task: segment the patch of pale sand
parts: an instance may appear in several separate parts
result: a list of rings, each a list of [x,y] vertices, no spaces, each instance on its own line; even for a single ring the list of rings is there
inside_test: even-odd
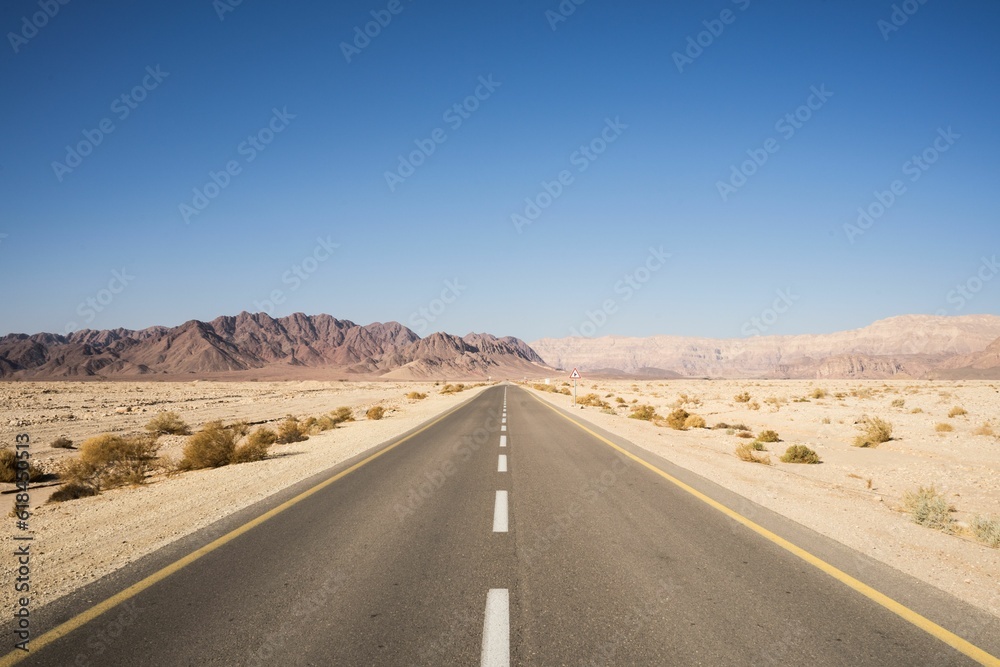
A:
[[[594,393],[616,407],[614,416],[594,407],[573,409],[577,415],[751,500],[1000,617],[1000,551],[966,537],[946,534],[913,523],[902,507],[903,494],[933,484],[957,510],[953,515],[961,526],[977,514],[1000,517],[1000,439],[972,433],[987,420],[1000,434],[1000,403],[996,382],[862,381],[828,380],[804,381],[586,381],[579,383],[578,396]],[[733,455],[736,444],[747,441],[721,430],[696,429],[677,431],[626,417],[633,402],[653,405],[661,416],[669,414],[683,394],[698,401],[685,404],[686,411],[705,417],[709,427],[721,422],[747,425],[756,434],[765,429],[777,430],[783,442],[767,445],[773,466],[743,462]],[[895,439],[872,450],[851,446],[858,429],[855,424],[865,414],[891,421]],[[824,460],[821,465],[784,464],[777,460],[790,444],[806,444]],[[571,408],[572,397],[538,390],[534,393],[560,407]],[[758,411],[735,401],[733,396],[746,390],[761,406]],[[952,422],[956,431],[941,436],[934,429],[937,422]],[[968,410],[968,416],[949,418],[948,412],[957,404]],[[830,394],[819,400],[810,396],[819,387]],[[892,407],[897,399],[904,399],[904,407]],[[777,407],[765,399],[779,399]],[[808,396],[810,402],[794,402]],[[562,389],[562,380],[552,383]],[[627,403],[617,404],[618,395]]]
[[[90,388],[118,389],[120,393],[109,398],[108,404],[124,402],[122,396],[138,387],[144,395],[154,394],[160,405],[172,409],[191,403],[181,414],[193,427],[214,419],[279,419],[288,412],[299,416],[318,415],[340,406],[351,406],[359,419],[295,444],[272,446],[269,460],[169,476],[157,475],[144,486],[106,491],[99,496],[55,504],[41,504],[48,494],[32,491],[33,515],[30,520],[34,536],[32,565],[33,603],[39,606],[67,594],[217,520],[264,499],[281,490],[397,436],[474,395],[479,389],[443,396],[432,383],[332,383],[327,387],[300,387],[311,383],[279,383],[261,392],[255,383],[227,383],[222,386],[168,387],[159,384],[139,385],[51,383],[86,400],[101,401],[102,396]],[[148,413],[127,422],[119,416],[85,424],[72,424],[81,440],[113,426],[139,427],[152,416]],[[15,569],[0,567],[0,606],[12,609]],[[368,407],[378,404],[387,407],[387,417],[376,422],[363,418]],[[178,457],[185,438],[172,437],[161,451]],[[13,531],[3,531],[3,553],[13,553]],[[409,391],[427,392],[429,398],[415,401],[404,398]],[[252,390],[254,401],[243,401],[239,393],[244,386]],[[52,456],[64,456],[68,453],[53,449]]]

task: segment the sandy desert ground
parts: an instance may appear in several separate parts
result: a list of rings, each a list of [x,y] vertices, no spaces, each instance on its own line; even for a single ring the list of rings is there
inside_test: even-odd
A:
[[[715,381],[693,380],[647,381],[582,380],[578,387],[578,398],[593,393],[612,406],[613,415],[598,407],[577,407],[576,413],[586,420],[825,535],[1000,616],[1000,549],[988,547],[962,531],[974,515],[1000,517],[1000,437],[980,433],[990,430],[1000,435],[1000,382],[861,381]],[[903,506],[903,494],[933,484],[952,506],[958,534],[949,534],[913,523]],[[719,422],[747,425],[755,435],[768,428],[777,432],[782,442],[766,444],[771,466],[740,461],[733,452],[737,444],[748,441],[725,429],[709,430]],[[652,405],[664,418],[680,404],[690,413],[704,417],[708,427],[680,431],[627,417],[634,402]],[[859,430],[855,423],[864,415],[879,417],[893,424],[893,439],[873,449],[851,446]],[[822,465],[780,463],[779,458],[791,444],[804,444],[820,454]],[[571,407],[572,397],[538,390],[534,393],[560,407]],[[746,391],[751,401],[740,404],[733,397]],[[957,406],[968,412],[962,416],[947,416]],[[561,379],[552,381],[552,388],[569,388]],[[936,425],[946,423],[954,430],[940,433]],[[811,397],[818,388],[827,394],[823,399]]]
[[[1000,398],[996,384],[981,382],[722,381],[683,380],[661,381],[582,381],[578,395],[594,393],[614,408],[578,407],[576,414],[750,499],[988,611],[1000,616],[1000,552],[961,534],[945,534],[913,523],[901,508],[903,493],[933,484],[948,497],[960,526],[976,514],[1000,516],[1000,439],[975,433],[986,422],[1000,434]],[[59,435],[77,442],[101,433],[139,431],[156,412],[173,409],[193,428],[214,419],[276,422],[288,414],[306,417],[349,405],[360,418],[300,443],[274,446],[272,452],[286,454],[260,462],[153,478],[144,486],[106,491],[99,496],[57,504],[41,505],[54,486],[32,491],[32,528],[40,537],[33,576],[42,583],[34,600],[41,605],[92,581],[156,549],[411,428],[473,395],[479,388],[443,396],[433,383],[261,382],[198,382],[187,383],[69,382],[1,384],[0,445],[11,446],[15,433],[30,432],[35,461],[50,469],[75,452],[48,446]],[[778,431],[782,442],[766,444],[773,465],[750,464],[735,458],[734,449],[742,440],[732,430],[695,428],[679,431],[626,417],[633,403],[652,405],[664,417],[678,404],[714,425],[722,422]],[[861,415],[884,417],[894,425],[894,439],[870,450],[851,446]],[[777,459],[789,444],[806,444],[822,456],[822,465],[784,464]],[[161,455],[179,458],[183,436],[162,436]],[[10,604],[12,570],[1,568],[2,604]],[[387,419],[369,422],[360,415],[377,403],[387,409]],[[536,390],[540,397],[569,408],[571,397]],[[6,519],[14,498],[8,493],[0,496]],[[423,401],[404,398],[411,390],[429,394]],[[964,407],[966,416],[947,417],[954,406]],[[3,532],[4,550],[12,545],[12,530]],[[739,404],[733,396],[746,391],[751,401]],[[953,432],[937,432],[938,423],[951,423]],[[811,397],[818,388],[827,393],[823,398]]]
[[[290,413],[301,418],[323,415],[341,406],[351,407],[357,419],[298,443],[271,446],[272,459],[152,478],[144,486],[108,490],[98,496],[54,504],[44,504],[55,485],[32,490],[31,530],[36,536],[32,575],[35,605],[44,604],[93,581],[157,549],[412,428],[481,391],[478,387],[446,395],[434,383],[261,382],[195,382],[88,382],[0,383],[0,446],[12,446],[17,433],[31,434],[33,460],[44,469],[54,470],[61,460],[79,452],[49,446],[54,439],[63,435],[78,444],[89,437],[108,432],[137,432],[159,411],[175,411],[194,429],[211,420],[277,423]],[[13,553],[13,493],[0,494],[0,511],[11,528],[1,531],[4,553]],[[14,568],[0,566],[0,602],[5,609],[12,604]],[[179,460],[186,437],[161,435],[160,455]],[[365,420],[365,412],[375,404],[385,407],[386,417],[378,421]],[[406,399],[408,392],[427,393],[426,400]],[[0,484],[0,491],[13,491],[14,484]]]

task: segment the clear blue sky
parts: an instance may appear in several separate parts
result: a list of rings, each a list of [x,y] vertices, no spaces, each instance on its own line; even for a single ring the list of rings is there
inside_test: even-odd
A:
[[[0,145],[0,333],[165,325],[258,309],[275,289],[283,299],[270,313],[327,313],[361,323],[397,320],[423,333],[485,331],[525,338],[584,334],[741,336],[750,333],[818,333],[863,326],[879,318],[906,313],[1000,313],[1000,274],[982,260],[1000,252],[998,103],[1000,99],[1000,4],[928,0],[896,27],[891,1],[585,2],[557,23],[558,2],[270,2],[247,0],[218,16],[233,0],[163,3],[71,2],[46,18],[37,0],[9,0],[0,8],[3,141]],[[186,216],[179,209],[232,161],[238,170],[201,211]],[[561,194],[519,231],[511,219],[565,171]],[[901,193],[860,235],[844,229],[896,181]],[[436,147],[409,176],[386,180],[417,142]],[[392,18],[364,48],[343,52],[376,11]],[[768,159],[741,183],[731,173],[755,153]],[[671,254],[660,269],[644,273],[651,247]],[[907,161],[926,150],[936,161],[925,170]],[[66,151],[82,142],[88,154],[77,162]],[[768,312],[786,288],[791,305]],[[620,281],[649,279],[637,291]]]

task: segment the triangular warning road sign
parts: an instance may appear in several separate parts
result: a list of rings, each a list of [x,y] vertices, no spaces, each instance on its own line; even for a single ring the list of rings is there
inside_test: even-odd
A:
[[[570,376],[571,379],[580,379],[581,377],[580,373],[579,372],[576,368],[574,368]]]

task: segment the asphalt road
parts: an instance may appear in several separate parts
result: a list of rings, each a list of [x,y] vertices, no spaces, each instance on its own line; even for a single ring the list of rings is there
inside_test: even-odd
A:
[[[74,617],[319,481],[313,480],[269,503],[233,517],[35,614],[32,630],[36,640],[64,620],[80,626],[28,654],[23,665],[965,665],[977,663],[940,639],[737,521],[579,427],[520,388],[497,385],[377,457],[202,556],[81,625]],[[996,656],[1000,641],[998,620],[743,500],[604,433],[607,438],[795,544]]]

